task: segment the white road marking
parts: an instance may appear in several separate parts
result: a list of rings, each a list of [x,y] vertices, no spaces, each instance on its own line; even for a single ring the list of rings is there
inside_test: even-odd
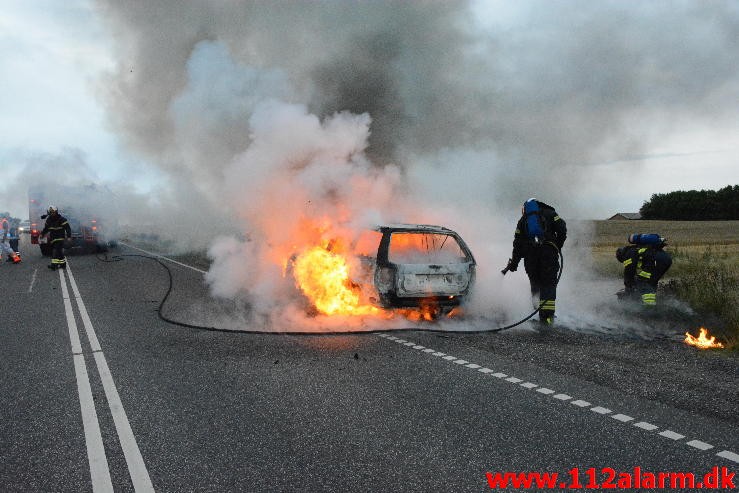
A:
[[[685,438],[685,436],[670,430],[665,430],[657,434],[674,440],[679,440]]]
[[[725,450],[723,451],[716,454],[716,455],[734,462],[739,463],[739,454],[734,453],[730,451]]]
[[[575,400],[571,402],[569,402],[573,405],[580,407],[587,407],[591,406],[591,403],[583,400]]]
[[[425,347],[420,345],[414,345],[413,348],[414,349],[418,350],[425,349]]]
[[[600,406],[597,406],[590,409],[593,412],[595,412],[599,414],[609,414],[612,412],[611,410]]]
[[[31,293],[35,282],[36,280],[38,268],[35,268],[33,272],[31,282],[28,289],[28,293]]]
[[[63,270],[59,269],[59,274],[62,290],[62,294],[69,333],[72,352],[75,355],[83,353],[82,352],[77,325],[75,320]]]
[[[140,248],[135,247],[129,244],[119,241],[119,243],[124,245],[129,248],[145,253],[148,255],[166,260],[173,263],[181,266],[198,272],[206,275],[206,271],[201,270],[192,266],[176,261],[165,256],[144,250]]]
[[[506,378],[507,374],[485,367],[451,356],[447,356],[442,352],[427,348],[422,351],[441,358],[478,371],[484,374],[492,374],[499,378],[504,378],[508,381],[514,383],[524,382],[519,385],[530,390],[539,386],[534,383],[528,382],[513,376]],[[632,421],[636,418],[620,413],[612,414],[613,410],[600,406],[594,406],[589,410],[602,415],[606,415],[623,423]],[[713,445],[697,440],[692,440],[686,444],[703,451],[714,448]],[[715,454],[718,456],[739,463],[739,455],[731,451],[725,450]],[[669,430],[663,430],[659,435],[675,440],[682,440],[685,436]],[[647,422],[642,421],[632,425],[647,431],[654,431],[660,427]],[[552,396],[556,400],[567,401],[574,398],[564,393],[560,393]],[[575,400],[570,403],[580,407],[590,407],[592,403],[582,400]],[[557,391],[540,386],[536,391],[545,395],[553,394]],[[378,334],[391,340],[395,337]],[[424,346],[412,346],[419,349]]]
[[[103,443],[102,437],[84,357],[81,350],[78,332],[67,290],[64,271],[60,269],[59,273],[66,316],[68,325],[77,385],[80,407],[93,492],[114,492],[108,464]]]
[[[659,428],[655,425],[647,422],[639,422],[632,425],[638,428],[643,429],[647,431],[653,431]]]
[[[91,346],[108,403],[133,485],[136,492],[153,492],[154,489],[149,475],[121,401],[111,373],[99,344],[95,331],[73,276],[70,265],[67,270],[80,314]]]
[[[68,265],[67,271],[79,312],[82,319],[91,348],[92,352],[101,351],[101,348],[99,342],[95,333],[88,313],[82,300],[71,269]]]
[[[129,422],[103,353],[97,351],[94,356],[112,415],[133,485],[136,492],[155,492],[150,477]]]
[[[713,445],[697,440],[692,440],[686,443],[686,444],[692,447],[694,447],[700,450],[707,450],[713,448]]]

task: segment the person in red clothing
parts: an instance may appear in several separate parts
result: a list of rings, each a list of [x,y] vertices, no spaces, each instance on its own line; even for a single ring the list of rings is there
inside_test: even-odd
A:
[[[0,219],[0,256],[3,252],[8,255],[8,260],[16,264],[21,262],[20,256],[16,254],[15,250],[10,246],[11,232],[10,224],[7,218],[5,217]]]

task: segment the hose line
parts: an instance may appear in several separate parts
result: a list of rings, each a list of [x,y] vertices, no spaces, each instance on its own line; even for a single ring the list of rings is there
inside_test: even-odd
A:
[[[152,260],[156,262],[165,269],[168,277],[168,288],[157,309],[157,314],[159,319],[169,324],[189,329],[214,332],[271,335],[300,336],[312,336],[373,334],[382,333],[410,332],[414,331],[434,333],[478,334],[499,332],[513,328],[522,324],[537,314],[543,305],[543,300],[534,311],[524,318],[514,323],[499,327],[469,331],[457,331],[441,329],[430,329],[415,327],[384,329],[320,332],[302,331],[274,331],[247,329],[243,330],[227,329],[209,326],[199,325],[173,320],[163,314],[163,309],[173,289],[173,278],[171,270],[159,257],[137,254],[119,254],[109,257],[106,252],[103,259],[99,254],[95,256],[102,262],[114,262],[121,261],[126,257],[137,257]],[[557,285],[562,274],[563,268],[563,256],[560,249],[551,244],[557,250],[560,261],[560,265],[557,277]]]

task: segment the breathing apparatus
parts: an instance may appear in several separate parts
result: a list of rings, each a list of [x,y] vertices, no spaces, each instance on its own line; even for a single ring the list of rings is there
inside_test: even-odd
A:
[[[535,243],[533,244],[540,245],[544,240],[544,230],[542,222],[539,204],[535,198],[530,198],[524,203],[523,212],[526,218],[526,232],[529,239]]]
[[[644,234],[642,233],[635,233],[628,236],[628,243],[636,245],[651,246],[664,245],[667,243],[667,239],[655,233]]]

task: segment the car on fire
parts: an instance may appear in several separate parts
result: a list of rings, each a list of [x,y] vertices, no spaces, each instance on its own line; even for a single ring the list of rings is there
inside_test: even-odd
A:
[[[410,308],[437,307],[443,313],[463,303],[469,295],[474,284],[476,263],[471,251],[456,231],[440,226],[412,224],[379,225],[373,230],[361,235],[354,249],[370,273],[376,297],[369,300],[384,308]]]
[[[475,281],[476,261],[468,246],[455,231],[441,226],[418,224],[386,224],[362,231],[348,249],[353,260],[349,276],[345,282],[358,297],[359,304],[373,306],[383,309],[405,309],[418,310],[429,320],[451,312],[454,308],[463,304],[470,295]],[[303,270],[294,262],[297,256],[293,256],[292,274],[296,281],[296,287],[301,288],[298,271]],[[329,246],[327,250],[331,251],[334,247]]]

